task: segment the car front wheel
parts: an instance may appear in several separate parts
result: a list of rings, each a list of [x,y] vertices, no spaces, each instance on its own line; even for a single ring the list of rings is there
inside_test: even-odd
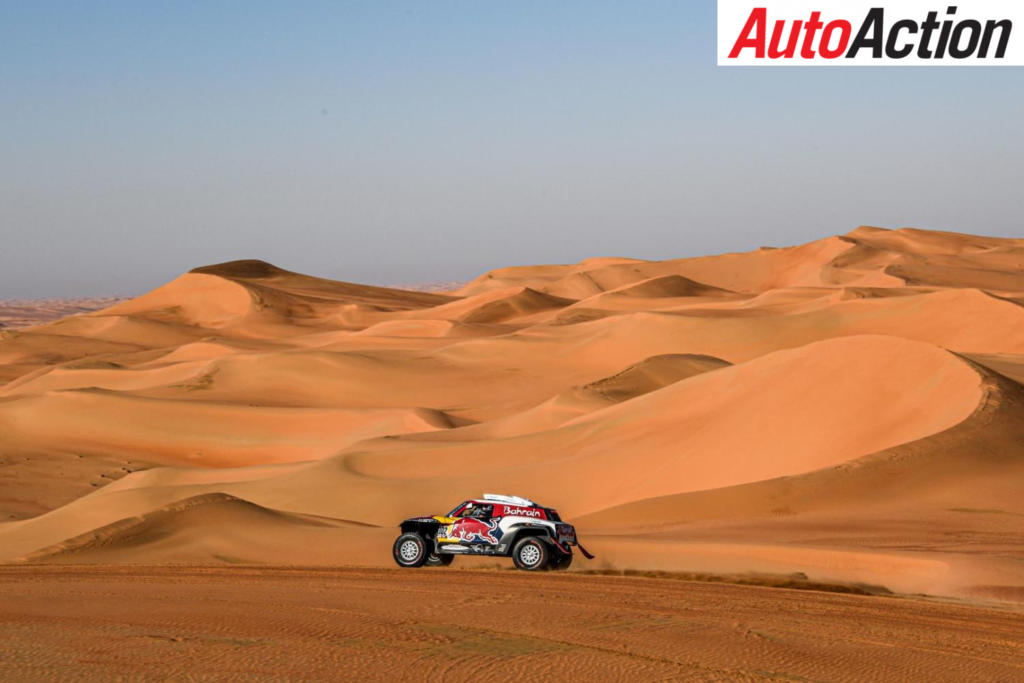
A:
[[[515,545],[512,555],[515,566],[520,569],[528,571],[542,570],[548,566],[550,551],[547,543],[535,537],[529,537],[521,540]]]
[[[426,541],[421,535],[412,532],[400,534],[393,547],[393,555],[397,564],[402,567],[413,568],[422,566],[427,560],[429,554]]]

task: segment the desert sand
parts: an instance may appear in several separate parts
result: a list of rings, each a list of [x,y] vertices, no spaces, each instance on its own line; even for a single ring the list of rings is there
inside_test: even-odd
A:
[[[26,567],[0,569],[0,621],[3,625],[0,653],[6,679],[17,680],[432,680],[459,681],[531,679],[543,680],[830,681],[1011,681],[1024,677],[1024,637],[1018,612],[936,602],[658,579],[496,571],[367,569]]]
[[[981,603],[1024,604],[1024,241],[920,230],[865,228],[794,247],[661,261],[601,257],[576,264],[513,267],[492,271],[453,291],[416,291],[339,282],[281,270],[260,260],[199,267],[142,296],[37,326],[0,332],[0,561],[7,564],[388,566],[395,525],[405,516],[440,513],[484,491],[524,495],[559,509],[598,559],[572,568],[801,575],[815,581],[854,583]]]

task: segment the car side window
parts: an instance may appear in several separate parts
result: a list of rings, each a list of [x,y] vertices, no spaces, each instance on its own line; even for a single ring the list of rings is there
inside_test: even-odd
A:
[[[464,508],[460,512],[458,516],[463,518],[468,517],[479,519],[489,519],[493,513],[493,505],[477,504],[470,503]]]

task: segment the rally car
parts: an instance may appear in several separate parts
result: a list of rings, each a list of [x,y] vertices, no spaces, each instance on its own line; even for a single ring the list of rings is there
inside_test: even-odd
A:
[[[511,556],[516,567],[523,570],[567,569],[572,562],[574,545],[588,559],[594,558],[579,543],[573,525],[562,522],[556,510],[541,506],[526,498],[491,494],[484,494],[483,498],[464,501],[445,515],[408,518],[400,524],[401,532],[394,544],[393,557],[400,567],[449,566],[456,555]]]

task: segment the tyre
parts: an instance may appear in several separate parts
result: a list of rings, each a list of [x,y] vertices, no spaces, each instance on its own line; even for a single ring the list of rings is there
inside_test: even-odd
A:
[[[553,570],[566,570],[571,566],[573,558],[572,553],[562,553],[556,550],[557,551],[552,551],[549,567]]]
[[[549,545],[544,541],[535,537],[527,537],[517,542],[513,550],[512,555],[515,566],[521,570],[532,571],[547,569],[550,553]]]
[[[447,566],[451,565],[454,559],[454,554],[443,553],[430,553],[425,562],[425,566]]]
[[[419,534],[412,532],[400,534],[393,547],[393,556],[397,564],[402,567],[411,568],[419,567],[426,563],[429,555],[426,539]]]

